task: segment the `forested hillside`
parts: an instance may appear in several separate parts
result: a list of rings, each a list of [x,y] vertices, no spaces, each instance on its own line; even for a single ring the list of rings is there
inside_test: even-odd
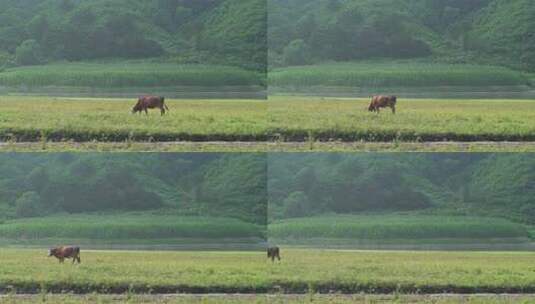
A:
[[[103,59],[159,58],[180,63],[201,63],[235,65],[251,69],[264,70],[266,61],[266,6],[263,0],[157,0],[153,1],[137,0],[0,0],[0,67],[31,65],[65,60],[72,61]]]
[[[290,218],[334,213],[341,214],[358,214],[404,212],[413,212],[434,215],[450,215],[502,217],[522,223],[535,223],[535,162],[530,155],[522,154],[439,154],[356,155],[332,154],[292,155],[277,154],[270,157],[270,172],[268,177],[271,219]]]
[[[65,213],[78,214],[91,212],[110,213],[164,210],[166,215],[191,215],[227,217],[260,224],[265,222],[267,205],[265,159],[260,155],[188,154],[142,154],[120,155],[98,154],[47,154],[5,154],[0,156],[0,169],[2,173],[0,180],[0,220],[16,218],[39,217]]]
[[[268,8],[269,20],[268,24],[269,58],[270,65],[277,66],[302,65],[334,60],[339,61],[362,60],[385,58],[403,59],[412,58],[429,58],[436,61],[452,63],[479,63],[510,66],[518,69],[535,71],[535,7],[530,0],[351,0],[269,0]]]

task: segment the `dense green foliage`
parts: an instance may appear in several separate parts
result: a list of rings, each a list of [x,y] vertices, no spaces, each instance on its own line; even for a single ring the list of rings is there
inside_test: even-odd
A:
[[[286,293],[340,293],[349,294],[372,293],[380,294],[407,293],[415,294],[472,293],[533,293],[535,284],[535,277],[532,266],[535,255],[530,252],[424,252],[404,251],[384,252],[380,251],[366,252],[359,251],[297,250],[282,247],[282,262],[274,264],[266,260],[265,252],[133,252],[93,251],[81,250],[82,265],[58,265],[56,260],[46,258],[46,251],[7,249],[0,251],[2,266],[0,273],[0,286],[4,288],[8,286],[20,293],[74,292],[89,294],[93,292],[120,294],[125,293],[177,294],[188,293],[263,293],[267,292]]]
[[[189,238],[203,239],[248,238],[256,238],[260,241],[264,236],[264,226],[246,222],[236,219],[220,217],[186,216],[173,215],[171,210],[160,211],[126,212],[107,214],[61,214],[52,216],[9,220],[3,222],[0,226],[0,239],[3,244],[21,244],[25,245],[37,243],[51,243],[62,240],[73,240],[80,245],[84,242],[96,243],[103,242],[116,245],[127,244],[132,246],[141,245],[146,242],[150,244],[169,245],[180,245],[182,240]],[[174,212],[180,214],[180,210]]]
[[[416,216],[408,214],[389,214],[383,215],[337,216],[310,217],[280,221],[269,226],[269,237],[276,239],[307,239],[311,238],[338,239],[353,239],[357,241],[406,240],[428,240],[438,242],[442,239],[454,239],[458,240],[469,239],[474,242],[484,239],[517,238],[527,238],[527,230],[521,225],[512,223],[504,219],[454,216]]]
[[[65,60],[74,61],[108,58],[143,58],[164,56],[182,62],[238,65],[246,68],[263,70],[266,65],[266,5],[264,1],[214,0],[199,1],[185,0],[156,0],[152,1],[136,0],[97,0],[89,1],[67,0],[1,0],[0,5],[0,61],[0,67],[4,65],[25,65]]]
[[[5,69],[0,75],[0,86],[15,87],[44,87],[48,86],[71,87],[112,88],[121,88],[124,92],[129,88],[160,87],[167,87],[202,86],[206,87],[213,86],[264,86],[264,74],[235,67],[210,65],[184,65],[169,63],[141,61],[126,61],[124,62],[98,63],[64,63],[22,67]]]
[[[317,154],[295,155],[275,154],[270,156],[268,184],[270,203],[270,219],[302,217],[329,213],[352,214],[366,214],[375,213],[386,217],[388,213],[404,211],[418,212],[424,214],[446,216],[440,220],[424,217],[413,218],[409,215],[395,216],[382,225],[375,218],[347,219],[352,229],[351,233],[372,235],[381,233],[384,228],[395,237],[397,232],[407,235],[418,233],[433,235],[432,226],[443,232],[451,227],[450,236],[463,230],[466,235],[484,233],[502,235],[490,228],[493,222],[484,219],[456,220],[447,221],[448,216],[487,216],[504,218],[523,223],[535,223],[534,187],[531,181],[535,179],[535,163],[530,154],[439,154]],[[526,234],[524,230],[496,220],[494,226],[517,235]],[[346,221],[342,218],[330,221],[332,225],[339,225],[342,230]],[[440,222],[449,228],[435,226]],[[380,226],[379,230],[373,229],[376,224]],[[318,225],[323,221],[318,218]]]
[[[270,0],[268,6],[269,21],[268,25],[269,55],[270,65],[281,66],[315,63],[330,60],[345,61],[375,58],[410,58],[431,57],[436,60],[445,62],[472,63],[477,62],[509,65],[522,69],[534,70],[535,61],[533,28],[535,28],[535,10],[530,0],[477,0],[473,1],[451,0],[352,0],[348,1],[334,0]],[[301,55],[295,57],[297,49]]]
[[[340,86],[347,87],[364,87],[379,90],[383,88],[400,87],[430,87],[449,86],[472,87],[507,86],[524,86],[529,84],[528,78],[521,73],[503,67],[483,66],[464,64],[443,64],[405,61],[393,62],[371,62],[324,64],[273,69],[269,74],[269,85],[276,87]]]
[[[266,219],[266,181],[265,158],[259,154],[134,154],[124,155],[102,154],[78,154],[61,153],[57,154],[0,154],[0,169],[3,173],[0,182],[0,210],[3,219],[26,217],[40,217],[48,215],[67,213],[146,211],[163,210],[162,214],[209,216],[236,218],[249,222],[263,224]],[[39,231],[39,221],[32,221],[24,225],[24,222],[6,223],[2,226],[0,234]],[[154,223],[155,218],[135,218],[122,224],[112,217],[109,221],[121,227],[133,224],[138,225],[136,229],[145,229],[145,222]],[[44,225],[54,223],[54,218],[44,220]],[[80,221],[92,224],[92,220],[81,217]],[[152,227],[158,231],[156,222]],[[103,217],[102,226],[107,226]],[[65,229],[67,234],[74,229]],[[18,230],[19,226],[23,227],[22,232]],[[186,223],[175,223],[180,226]],[[113,228],[108,233],[113,234]],[[59,217],[66,218],[66,214]],[[62,230],[61,225],[57,229]]]

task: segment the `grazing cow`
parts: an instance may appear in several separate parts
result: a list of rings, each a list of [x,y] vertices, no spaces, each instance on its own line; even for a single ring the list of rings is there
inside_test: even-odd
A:
[[[76,261],[81,264],[80,253],[80,249],[79,247],[71,246],[61,246],[63,247],[58,247],[49,249],[49,253],[48,255],[49,257],[53,256],[57,258],[61,264],[65,261],[63,260],[71,258],[73,259],[72,263],[74,264],[75,260]]]
[[[271,247],[267,248],[267,254],[268,260],[270,257],[273,263],[276,257],[280,262],[280,251],[279,247],[278,247],[274,246],[276,247]]]
[[[392,109],[392,113],[395,114],[396,112],[396,107],[397,97],[395,96],[384,96],[380,95],[378,96],[373,96],[370,105],[368,109],[371,112],[375,112],[379,113],[380,109],[380,108],[384,108],[389,107]]]
[[[165,98],[160,96],[143,96],[138,99],[138,100],[137,104],[133,107],[132,112],[133,113],[137,113],[138,111],[141,115],[142,110],[143,111],[148,115],[148,109],[150,109],[159,108],[161,112],[161,115],[164,115],[169,109],[165,103]]]

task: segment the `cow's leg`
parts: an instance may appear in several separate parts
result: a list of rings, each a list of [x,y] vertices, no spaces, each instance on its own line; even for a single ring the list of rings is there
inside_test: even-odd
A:
[[[393,115],[394,114],[396,114],[396,110],[395,105],[392,105],[391,107]]]
[[[63,258],[59,258],[59,263],[64,263],[64,258],[62,257]]]
[[[160,108],[161,112],[161,116],[163,116],[165,114],[165,110],[163,106]]]
[[[146,107],[144,110],[146,115],[148,116],[148,110]]]

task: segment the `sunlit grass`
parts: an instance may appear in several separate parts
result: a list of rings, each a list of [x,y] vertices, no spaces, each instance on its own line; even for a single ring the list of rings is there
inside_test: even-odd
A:
[[[2,263],[0,270],[0,286],[21,292],[36,291],[54,292],[73,290],[77,291],[109,293],[124,293],[129,290],[136,293],[189,292],[213,293],[224,292],[306,292],[392,293],[430,293],[456,292],[497,293],[504,292],[511,293],[532,292],[535,288],[535,276],[532,265],[535,254],[528,252],[509,253],[505,252],[477,252],[339,251],[310,249],[298,250],[282,247],[282,261],[271,264],[262,252],[153,252],[87,251],[82,248],[80,265],[60,264],[52,258],[46,258],[46,250],[1,249],[0,256]]]

